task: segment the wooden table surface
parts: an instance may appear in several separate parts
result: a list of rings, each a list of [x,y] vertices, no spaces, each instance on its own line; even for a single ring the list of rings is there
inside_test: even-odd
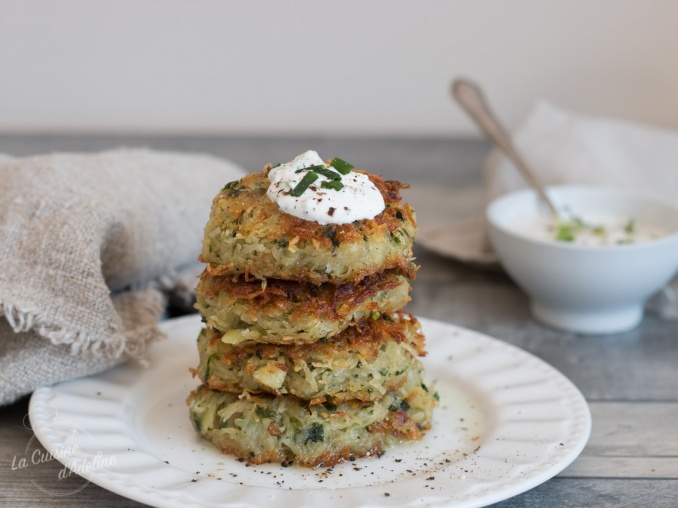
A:
[[[623,334],[598,337],[572,334],[548,329],[530,319],[526,296],[501,272],[471,267],[416,248],[416,253],[420,267],[408,309],[417,315],[452,322],[490,335],[527,350],[554,366],[579,388],[588,401],[593,419],[592,437],[580,457],[560,474],[530,491],[495,505],[504,508],[543,506],[558,507],[678,506],[678,324],[648,314],[638,328]],[[454,203],[445,203],[445,189],[464,189],[479,196],[480,167],[489,147],[482,141],[422,138],[418,139],[257,138],[46,135],[0,135],[0,152],[21,156],[54,151],[93,151],[121,146],[146,146],[159,149],[205,152],[227,157],[251,170],[257,170],[266,162],[288,160],[305,149],[315,149],[326,155],[337,155],[383,175],[412,182],[416,197],[435,196],[436,203],[421,203],[430,218],[454,211]],[[32,436],[27,420],[27,398],[0,410],[0,506],[25,507],[142,506],[91,484],[76,494],[65,496],[44,492],[39,486],[67,493],[79,480],[75,478],[57,480],[59,464],[52,460],[18,469],[14,458],[23,456]]]

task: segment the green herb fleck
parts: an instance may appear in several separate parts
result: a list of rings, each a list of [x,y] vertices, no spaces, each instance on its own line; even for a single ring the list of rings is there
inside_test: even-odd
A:
[[[344,175],[348,174],[354,167],[354,166],[338,157],[336,157],[331,161],[330,165],[334,168],[340,173]]]
[[[437,401],[441,400],[440,399],[439,393],[436,391],[433,395],[434,399]]]
[[[300,173],[306,171],[311,171],[316,172],[320,169],[324,169],[324,165],[314,165],[312,166],[306,167],[296,170],[295,173]]]
[[[383,375],[384,377],[388,375],[388,370],[385,368],[384,368],[378,371],[382,377]]]
[[[325,226],[322,232],[322,236],[329,238],[332,244],[332,252],[334,252],[335,248],[340,246],[340,242],[337,237],[337,231],[335,227],[331,226]]]
[[[392,232],[390,233],[391,239],[394,243],[399,244],[401,243],[400,239],[393,233]]]
[[[381,315],[379,311],[373,310],[372,312],[371,310],[370,316],[372,320],[376,320],[379,319],[380,315]]]
[[[566,242],[573,242],[575,239],[576,226],[571,223],[563,223],[558,226],[556,234],[556,240]]]
[[[313,423],[310,428],[307,432],[307,438],[305,442],[306,444],[309,440],[314,443],[325,441],[324,440],[324,430],[323,425],[317,423]]]
[[[592,228],[592,233],[597,236],[603,238],[607,236],[607,232],[605,228],[601,226],[597,226]]]
[[[320,169],[316,169],[314,170],[315,172],[324,176],[328,178],[333,181],[341,181],[342,175],[334,171],[327,169],[321,167]]]
[[[428,387],[426,385],[422,383],[421,386],[424,391],[429,392]]]
[[[308,172],[302,179],[291,192],[290,194],[295,197],[301,196],[307,189],[310,185],[318,179],[318,174],[313,172]]]
[[[202,427],[201,422],[200,416],[194,413],[193,416],[192,420],[195,427],[198,432],[200,432]]]
[[[361,368],[362,366],[362,362],[359,360],[356,365],[356,368]]]
[[[269,408],[265,408],[261,406],[256,406],[255,413],[257,416],[263,419],[267,419],[276,420],[277,416],[276,412],[273,410]]]
[[[394,412],[398,410],[399,409],[399,405],[394,403],[395,404],[390,405],[389,407],[389,411]]]
[[[404,411],[408,411],[410,408],[410,406],[408,402],[404,401],[402,401],[400,405],[400,408]]]
[[[277,240],[276,239],[275,244],[278,246],[282,248],[287,248],[289,245],[289,240],[285,238],[281,238]]]
[[[221,192],[226,192],[228,197],[234,197],[238,196],[241,190],[241,184],[239,180],[238,180],[227,183],[223,188]]]
[[[344,186],[340,181],[323,181],[321,184],[321,188],[327,189],[331,189],[337,191],[341,190]]]
[[[323,405],[325,409],[331,413],[332,413],[336,412],[337,409],[337,405],[329,402],[325,402],[321,405]]]

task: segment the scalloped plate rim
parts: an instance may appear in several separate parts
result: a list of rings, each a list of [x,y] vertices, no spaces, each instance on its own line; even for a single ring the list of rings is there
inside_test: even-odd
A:
[[[431,359],[441,335],[471,338],[493,353],[502,356],[510,355],[539,368],[547,381],[556,381],[567,393],[566,407],[581,420],[577,429],[569,429],[573,439],[553,463],[537,463],[542,469],[522,478],[512,478],[513,482],[503,481],[490,484],[463,498],[448,497],[444,498],[439,497],[422,498],[420,502],[396,503],[397,496],[384,499],[382,504],[352,504],[357,508],[364,506],[442,506],[473,508],[498,502],[522,493],[541,484],[565,469],[583,450],[591,431],[591,415],[583,396],[571,381],[553,367],[530,353],[510,344],[475,331],[437,320],[419,318],[429,343],[429,356],[426,362],[427,369],[438,360]],[[200,506],[253,507],[261,504],[241,503],[237,499],[226,504],[222,502],[212,504],[192,497],[190,492],[169,491],[135,483],[131,473],[108,472],[103,477],[96,473],[80,475],[89,481],[124,497],[154,506],[162,507],[187,506],[193,504]],[[44,427],[44,415],[40,415],[50,397],[60,396],[60,387],[75,383],[86,383],[97,379],[97,375],[40,388],[35,391],[30,401],[29,417],[37,438],[47,449],[51,445],[58,445],[54,438],[41,431]],[[198,315],[192,315],[165,321],[160,326],[171,339],[185,326],[194,327],[196,335],[200,324]],[[308,489],[292,491],[298,493],[308,492],[321,497],[337,491],[329,490]],[[267,491],[266,487],[255,487],[245,486],[255,496],[258,490]],[[376,489],[375,485],[355,489]],[[480,452],[477,459],[484,459]],[[65,460],[58,459],[68,467]],[[166,340],[156,344],[162,346]],[[124,365],[114,369],[125,369]],[[171,467],[163,464],[158,467]],[[139,430],[131,429],[133,434]]]

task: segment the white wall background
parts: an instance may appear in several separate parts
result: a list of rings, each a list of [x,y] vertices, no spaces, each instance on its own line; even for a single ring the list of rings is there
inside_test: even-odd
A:
[[[170,132],[373,134],[475,134],[475,130],[449,98],[448,85],[455,76],[469,76],[483,84],[498,113],[511,125],[519,121],[536,98],[548,98],[565,108],[641,121],[667,127],[678,127],[678,0],[456,0],[444,1],[386,0],[346,0],[331,3],[314,0],[108,0],[3,0],[0,4],[0,131],[147,131]]]

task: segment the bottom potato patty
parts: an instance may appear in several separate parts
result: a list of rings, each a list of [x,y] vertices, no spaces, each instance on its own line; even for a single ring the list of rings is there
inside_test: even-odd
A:
[[[202,385],[189,398],[191,419],[197,431],[223,451],[253,464],[269,462],[292,463],[307,467],[328,466],[357,457],[381,454],[389,447],[402,442],[420,439],[431,426],[432,411],[437,401],[422,379],[423,370],[419,362],[410,369],[407,381],[398,389],[388,393],[381,400],[371,403],[352,400],[335,405],[328,403],[310,405],[307,401],[291,396],[276,397],[269,395],[244,392],[240,395],[216,391]]]

